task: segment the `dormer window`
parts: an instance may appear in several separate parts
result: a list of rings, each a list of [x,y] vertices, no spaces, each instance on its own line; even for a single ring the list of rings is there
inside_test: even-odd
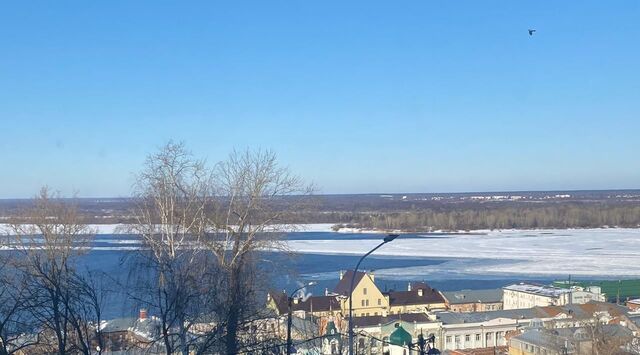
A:
[[[418,296],[421,297],[423,296],[423,289],[418,289]]]

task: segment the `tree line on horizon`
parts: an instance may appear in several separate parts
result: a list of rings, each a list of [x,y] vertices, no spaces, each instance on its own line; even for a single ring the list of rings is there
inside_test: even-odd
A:
[[[640,205],[575,204],[571,203],[540,206],[516,206],[486,207],[480,206],[475,208],[439,210],[432,209],[398,212],[335,213],[331,215],[344,226],[390,230],[417,231],[450,230],[499,229],[597,228],[606,227],[620,227],[635,228],[640,227]]]

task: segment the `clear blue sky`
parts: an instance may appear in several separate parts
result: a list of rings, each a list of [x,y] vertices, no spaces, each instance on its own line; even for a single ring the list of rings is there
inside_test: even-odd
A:
[[[282,162],[327,193],[481,191],[500,190],[640,188],[640,1],[630,1],[239,1],[24,1],[2,2],[0,10],[0,198],[29,197],[44,183],[67,194],[75,190],[81,196],[128,196],[133,176],[146,155],[170,139],[185,141],[193,152],[215,163],[234,148],[258,147],[275,149]],[[526,29],[538,29],[531,38]]]

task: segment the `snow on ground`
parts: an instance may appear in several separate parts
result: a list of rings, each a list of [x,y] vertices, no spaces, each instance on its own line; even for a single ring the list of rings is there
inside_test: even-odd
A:
[[[488,231],[484,234],[474,234],[470,235],[454,234],[447,238],[424,238],[398,239],[380,248],[374,255],[455,259],[437,266],[413,267],[394,270],[386,269],[382,274],[405,275],[424,274],[437,270],[465,274],[492,275],[521,274],[536,275],[614,276],[640,277],[640,229],[607,229],[531,230]],[[354,254],[362,255],[377,245],[380,240],[292,240],[287,243],[291,249],[303,253]]]

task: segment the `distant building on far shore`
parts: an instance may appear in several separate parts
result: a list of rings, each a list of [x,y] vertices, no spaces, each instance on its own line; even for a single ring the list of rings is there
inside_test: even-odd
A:
[[[522,282],[524,283],[514,284],[503,288],[503,306],[505,310],[550,306],[562,306],[572,304],[584,304],[593,301],[605,302],[606,298],[599,287],[595,286],[591,286],[586,288],[580,287],[572,287],[568,289],[551,286],[541,285]]]

